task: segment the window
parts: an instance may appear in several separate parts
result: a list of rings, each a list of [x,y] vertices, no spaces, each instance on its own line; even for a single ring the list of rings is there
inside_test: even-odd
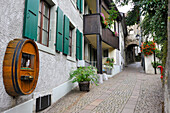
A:
[[[42,0],[39,5],[39,9],[38,22],[38,30],[37,43],[38,41],[41,45],[42,44],[46,46],[49,46],[49,35],[50,21],[50,8],[48,4]]]
[[[104,57],[108,57],[108,52],[109,54],[108,49],[104,50],[103,53]]]
[[[73,30],[74,28],[70,26],[69,31],[69,56],[72,56],[72,38],[73,34],[72,36]]]
[[[21,67],[21,69],[33,69],[34,67],[34,55],[29,54],[25,53],[22,53]]]

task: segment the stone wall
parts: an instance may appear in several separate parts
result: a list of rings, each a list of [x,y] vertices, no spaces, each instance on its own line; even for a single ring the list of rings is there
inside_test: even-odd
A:
[[[49,43],[49,47],[41,46],[43,45],[38,44],[40,57],[40,66],[39,77],[36,89],[33,93],[29,95],[16,97],[14,98],[8,95],[5,90],[3,82],[2,72],[3,60],[6,48],[9,41],[14,39],[15,38],[22,38],[23,24],[25,1],[23,0],[1,0],[0,3],[0,16],[1,14],[0,21],[0,74],[0,112],[6,110],[31,99],[34,99],[34,102],[37,97],[42,96],[48,94],[52,94],[53,89],[64,83],[68,81],[69,76],[69,72],[77,67],[75,56],[76,49],[75,46],[76,37],[75,33],[76,33],[74,29],[73,42],[74,47],[73,53],[74,51],[73,57],[69,57],[64,55],[61,53],[56,53],[55,50],[55,46],[54,46],[56,38],[56,11],[58,6],[62,9],[65,15],[69,18],[71,22],[74,26],[76,30],[78,28],[82,33],[83,29],[83,21],[82,14],[80,14],[76,7],[76,4],[71,0],[46,0],[52,2],[56,5],[51,7],[51,18],[50,22],[51,22],[50,26],[51,32],[51,39]]]

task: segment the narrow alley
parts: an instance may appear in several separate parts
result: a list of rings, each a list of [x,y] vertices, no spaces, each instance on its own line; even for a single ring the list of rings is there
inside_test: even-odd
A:
[[[78,88],[79,87],[77,87],[65,96],[62,98],[49,108],[42,112],[55,113],[162,113],[163,99],[162,83],[161,82],[160,75],[153,75],[145,74],[142,70],[142,68],[139,62],[128,65],[129,66],[125,68],[125,70],[111,78],[106,82],[102,83],[104,84],[99,84],[99,86],[94,86],[96,85],[91,86],[90,92],[80,92]]]

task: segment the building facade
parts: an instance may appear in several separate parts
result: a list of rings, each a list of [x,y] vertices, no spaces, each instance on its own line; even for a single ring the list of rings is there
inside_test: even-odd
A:
[[[40,99],[49,104],[48,106],[54,103],[74,88],[78,84],[72,84],[69,79],[69,75],[70,71],[76,69],[79,62],[83,60],[89,65],[97,66],[99,75],[103,73],[102,65],[102,59],[104,59],[104,54],[105,52],[107,57],[114,57],[115,61],[115,65],[119,65],[114,69],[118,68],[117,72],[121,71],[121,67],[123,67],[124,61],[124,38],[126,35],[125,31],[124,22],[120,14],[114,29],[115,31],[117,28],[117,32],[119,32],[119,37],[114,37],[111,30],[109,29],[102,28],[100,20],[100,14],[101,10],[107,17],[107,10],[111,1],[111,0],[100,1],[100,0],[93,1],[89,0],[26,0],[21,0],[13,1],[15,0],[5,1],[2,0],[0,3],[1,8],[0,13],[1,15],[0,20],[0,30],[1,28],[0,37],[0,82],[0,112],[6,112],[4,113],[14,112],[19,113],[28,112],[36,112],[37,109],[44,109],[43,107],[37,108],[40,103]],[[7,94],[3,82],[3,63],[4,57],[8,43],[12,40],[17,38],[24,39],[31,39],[35,41],[38,47],[39,53],[39,76],[36,88],[32,94],[28,95],[19,96],[13,97]],[[91,17],[94,22],[90,27],[88,22]],[[97,21],[97,25],[93,24]]]

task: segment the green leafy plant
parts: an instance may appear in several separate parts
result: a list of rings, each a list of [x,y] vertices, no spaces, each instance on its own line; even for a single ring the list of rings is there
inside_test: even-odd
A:
[[[114,62],[114,58],[107,58],[105,63],[103,63],[107,66],[113,67]]]
[[[162,60],[163,56],[162,51],[158,49],[156,49],[155,52],[156,57],[160,60]]]
[[[98,81],[98,77],[99,78],[97,74],[95,72],[96,68],[91,66],[87,66],[89,67],[80,67],[77,69],[71,72],[70,73],[70,78],[68,79],[72,79],[72,83],[78,82],[79,84],[79,82],[88,81],[93,81],[97,86],[98,84],[97,85]]]
[[[108,26],[110,27],[114,24],[114,20],[116,20],[118,16],[118,10],[117,12],[116,7],[114,3],[109,4],[111,5],[110,9],[108,10],[107,10],[109,14],[109,17],[107,18]]]
[[[162,66],[162,64],[157,61],[155,62],[151,62],[151,63],[153,67],[153,68],[157,68],[158,66]]]
[[[118,11],[116,11],[116,8],[114,3],[109,4],[111,5],[110,9],[108,10],[107,10],[109,14],[109,17],[107,18],[106,19],[103,13],[100,13],[102,26],[106,28],[112,27],[113,23],[114,25],[114,20],[116,20],[118,16]]]

